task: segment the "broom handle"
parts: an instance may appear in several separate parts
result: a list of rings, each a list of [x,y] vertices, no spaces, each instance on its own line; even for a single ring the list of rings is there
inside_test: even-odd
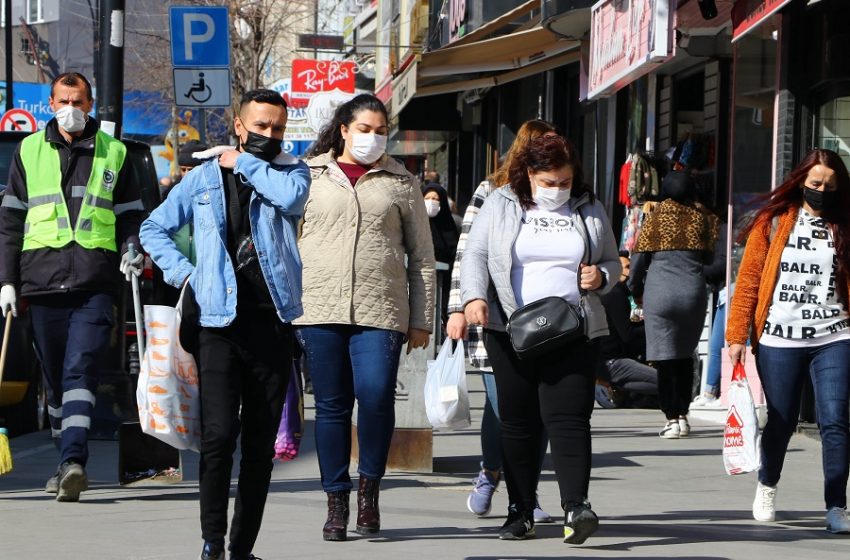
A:
[[[141,301],[139,283],[139,279],[133,274],[131,274],[131,282],[137,337],[137,344],[140,364],[143,359],[145,351],[145,335]],[[133,259],[136,254],[135,248],[133,243],[128,243],[128,258]]]
[[[1,385],[6,362],[8,343],[10,335],[12,319],[13,316],[10,310],[7,314],[5,324],[5,326],[2,343],[2,349],[0,349],[0,385]]]

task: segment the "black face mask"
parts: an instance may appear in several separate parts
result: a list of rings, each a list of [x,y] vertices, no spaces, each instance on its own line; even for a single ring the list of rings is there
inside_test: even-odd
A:
[[[806,203],[814,210],[818,212],[822,211],[825,208],[832,208],[837,202],[837,191],[820,191],[807,187],[803,187],[803,196]]]
[[[270,162],[281,153],[282,140],[268,137],[249,131],[247,135],[247,139],[243,142],[241,142],[243,151],[265,161]]]

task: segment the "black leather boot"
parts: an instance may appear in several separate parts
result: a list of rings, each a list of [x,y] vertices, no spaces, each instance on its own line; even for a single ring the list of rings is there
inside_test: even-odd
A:
[[[346,541],[347,527],[349,519],[349,501],[350,491],[340,491],[327,493],[327,502],[328,510],[327,519],[323,528],[323,539],[327,541]]]
[[[365,535],[373,534],[377,533],[380,529],[379,495],[380,479],[376,480],[371,480],[361,476],[359,480],[358,497],[358,511],[356,527],[356,532]]]

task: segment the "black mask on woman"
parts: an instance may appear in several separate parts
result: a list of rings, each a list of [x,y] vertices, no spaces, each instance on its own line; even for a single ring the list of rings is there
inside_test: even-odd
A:
[[[832,208],[837,202],[837,191],[820,191],[804,186],[803,191],[803,196],[806,203],[814,210],[819,212],[826,208]]]
[[[281,153],[282,140],[268,137],[249,131],[246,139],[242,144],[243,151],[265,161],[270,162]]]

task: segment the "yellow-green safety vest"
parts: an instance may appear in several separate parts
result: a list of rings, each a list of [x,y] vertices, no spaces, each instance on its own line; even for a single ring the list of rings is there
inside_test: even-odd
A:
[[[24,230],[23,251],[47,248],[60,248],[74,241],[86,249],[101,249],[117,251],[115,235],[115,214],[113,208],[113,194],[126,154],[126,147],[119,141],[100,131],[95,135],[95,151],[90,175],[86,187],[72,187],[72,197],[84,199],[75,226],[71,229],[68,209],[62,187],[62,177],[59,152],[45,139],[45,132],[41,131],[25,138],[21,143],[20,156],[26,176],[28,201]]]

